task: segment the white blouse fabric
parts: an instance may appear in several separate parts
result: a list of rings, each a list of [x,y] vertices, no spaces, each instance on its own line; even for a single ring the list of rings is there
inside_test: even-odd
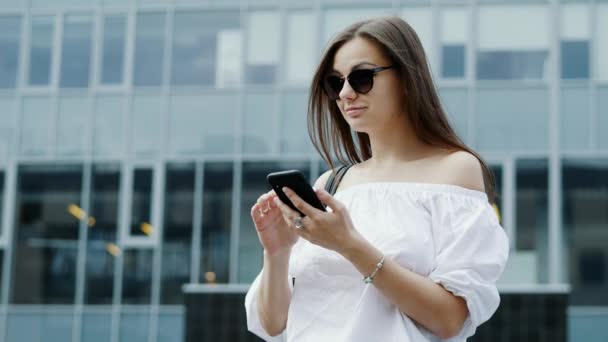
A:
[[[442,285],[445,289],[466,300],[469,314],[459,334],[447,341],[464,341],[473,334],[479,325],[490,318],[497,308],[500,300],[495,283],[503,272],[508,256],[508,239],[485,193],[450,184],[387,182],[375,182],[350,186],[338,192],[333,196],[346,206],[356,229],[374,246],[404,267]],[[336,252],[320,247],[300,238],[292,250],[289,266],[289,282],[292,293],[286,328],[280,335],[271,338],[261,326],[257,310],[256,293],[260,283],[260,273],[251,285],[245,300],[248,330],[268,341],[316,341],[347,342],[391,341],[408,342],[441,341],[438,337],[405,315],[372,284],[365,284],[361,273],[348,261]]]

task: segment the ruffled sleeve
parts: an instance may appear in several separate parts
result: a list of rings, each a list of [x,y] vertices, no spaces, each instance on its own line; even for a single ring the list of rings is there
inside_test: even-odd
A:
[[[429,276],[431,280],[442,285],[446,289],[455,295],[465,298],[469,314],[461,330],[452,340],[463,341],[474,334],[477,327],[491,317],[498,307],[500,299],[496,284],[504,269],[508,257],[509,249],[508,239],[498,220],[496,213],[485,196],[477,196],[446,194],[439,194],[432,199],[432,215],[436,254],[436,261],[434,267]]]
[[[260,272],[250,287],[246,295],[245,300],[246,317],[248,330],[266,341],[277,342],[281,342],[285,341],[284,332],[274,337],[269,335],[262,326],[258,312],[257,299],[257,291],[260,285],[262,272]],[[291,287],[291,281],[290,283],[290,289]]]

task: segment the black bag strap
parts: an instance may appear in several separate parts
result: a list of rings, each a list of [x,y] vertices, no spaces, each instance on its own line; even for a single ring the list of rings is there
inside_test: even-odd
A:
[[[341,165],[343,166],[339,167],[335,174],[332,172],[329,177],[326,183],[325,188],[326,191],[333,196],[335,193],[341,180],[346,172],[353,165]]]

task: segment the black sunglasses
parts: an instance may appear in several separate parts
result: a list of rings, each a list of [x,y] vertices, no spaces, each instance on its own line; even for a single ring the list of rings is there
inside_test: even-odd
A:
[[[361,69],[353,70],[346,78],[335,75],[330,75],[325,78],[324,83],[324,88],[326,93],[331,100],[334,101],[339,99],[339,94],[343,87],[346,79],[355,92],[362,94],[368,93],[372,88],[374,75],[384,70],[393,68],[395,66],[389,66],[385,67],[379,67],[371,69]]]

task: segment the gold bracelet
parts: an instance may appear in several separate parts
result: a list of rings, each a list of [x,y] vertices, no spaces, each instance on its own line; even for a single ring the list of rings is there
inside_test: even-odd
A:
[[[376,274],[383,266],[385,259],[385,255],[383,255],[381,259],[376,265],[376,267],[374,271],[368,276],[363,278],[364,283],[368,284],[373,282],[373,280]]]

